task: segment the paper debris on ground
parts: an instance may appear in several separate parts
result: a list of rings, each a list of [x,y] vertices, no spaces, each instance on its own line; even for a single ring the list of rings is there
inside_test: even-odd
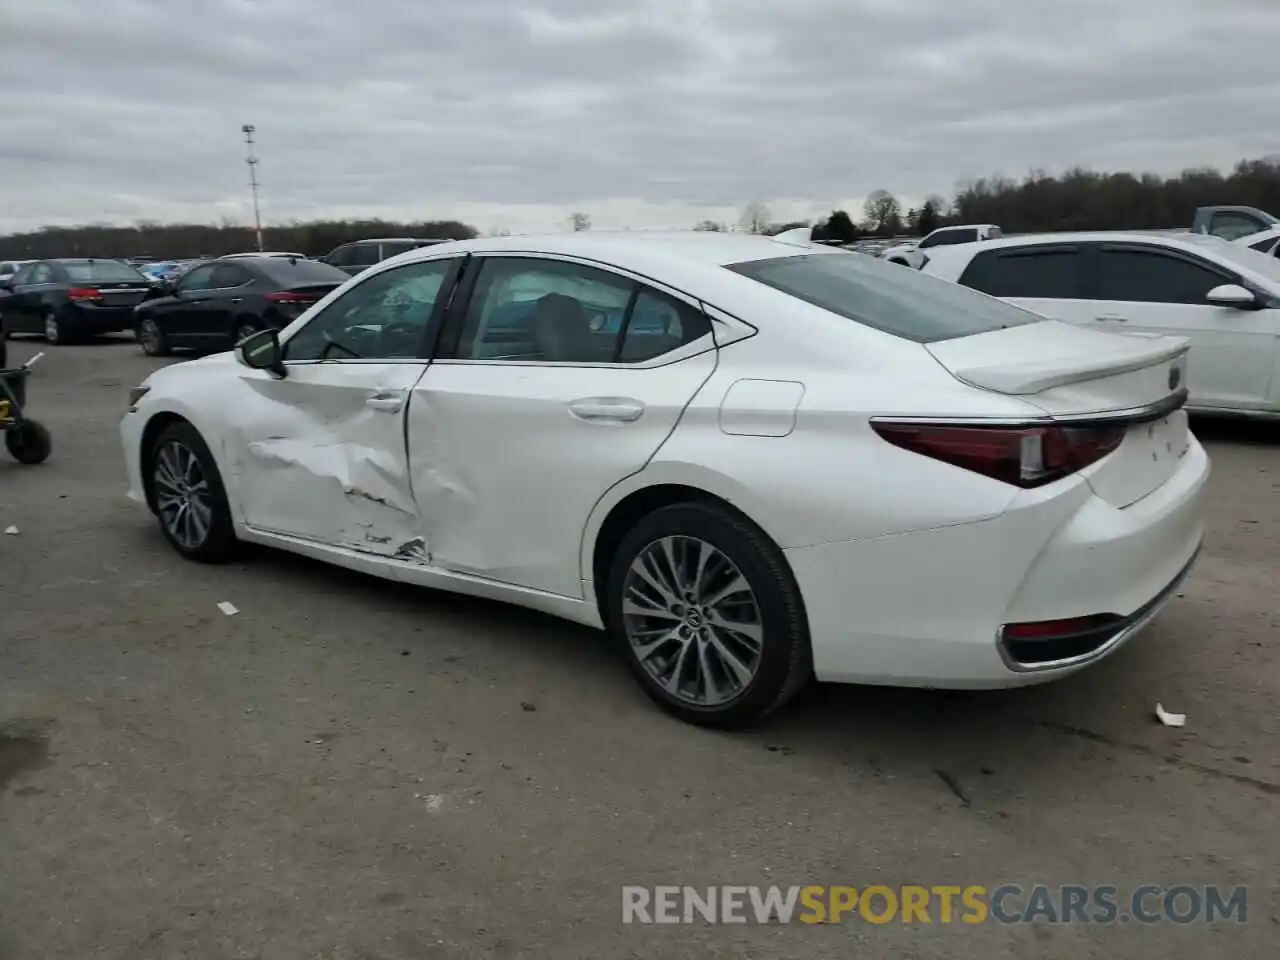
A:
[[[18,527],[12,525],[7,527],[3,532],[7,535],[18,535],[20,531]]]
[[[235,616],[239,611],[235,605],[228,601],[220,601],[217,605],[218,609],[227,616]]]
[[[1171,713],[1165,710],[1161,704],[1157,703],[1155,709],[1155,713],[1157,718],[1163,725],[1173,727],[1181,727],[1185,726],[1186,720],[1186,714]]]

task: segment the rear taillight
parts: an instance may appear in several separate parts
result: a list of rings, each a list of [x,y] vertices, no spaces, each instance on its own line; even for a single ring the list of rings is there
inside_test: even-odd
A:
[[[1123,441],[1127,426],[1076,427],[1056,426],[1015,427],[981,426],[875,421],[872,426],[882,438],[896,446],[1024,488],[1038,487],[1077,472],[1113,452]]]
[[[103,295],[99,290],[91,288],[79,288],[73,287],[68,290],[68,295],[71,301],[78,302],[101,300]]]

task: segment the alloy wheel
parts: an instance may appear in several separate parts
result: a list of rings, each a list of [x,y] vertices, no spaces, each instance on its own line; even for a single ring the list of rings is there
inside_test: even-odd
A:
[[[154,487],[157,510],[168,533],[187,550],[199,549],[208,537],[213,520],[213,495],[199,459],[189,447],[177,440],[167,440],[157,451],[154,463]]]
[[[45,316],[44,323],[44,338],[50,343],[55,343],[59,340],[60,332],[58,320],[54,314],[50,313]]]
[[[138,329],[138,338],[142,345],[145,352],[151,354],[157,352],[160,342],[159,331],[154,321],[148,318],[143,320]]]
[[[764,640],[760,607],[752,587],[733,561],[713,545],[695,537],[665,536],[650,543],[641,550],[628,569],[623,585],[622,614],[628,641],[638,661],[671,696],[697,707],[721,706],[742,694],[759,670]]]

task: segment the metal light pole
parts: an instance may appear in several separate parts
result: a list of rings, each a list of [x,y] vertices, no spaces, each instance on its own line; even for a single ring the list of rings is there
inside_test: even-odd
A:
[[[245,124],[241,127],[245,138],[247,154],[246,159],[250,174],[250,181],[253,203],[257,249],[261,253],[264,249],[263,236],[260,216],[256,170],[258,161],[254,154],[254,142],[253,135],[256,128],[250,124]]]

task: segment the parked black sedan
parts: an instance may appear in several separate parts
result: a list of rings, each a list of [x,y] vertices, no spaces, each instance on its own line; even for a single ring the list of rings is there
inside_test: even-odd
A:
[[[134,315],[136,334],[145,354],[165,355],[175,348],[188,348],[203,351],[228,349],[253,332],[269,328],[282,329],[314,303],[350,278],[342,270],[314,260],[269,256],[240,256],[210,261],[191,270],[166,291],[169,295],[140,304]]]
[[[28,333],[42,334],[50,344],[62,344],[98,334],[132,329],[134,307],[159,293],[157,287],[137,270],[124,262],[106,259],[52,259],[28,262],[10,277],[0,279],[0,321],[5,335]]]

